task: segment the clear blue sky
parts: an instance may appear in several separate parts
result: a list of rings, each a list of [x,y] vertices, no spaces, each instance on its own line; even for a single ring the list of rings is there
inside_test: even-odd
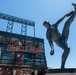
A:
[[[50,47],[46,38],[46,28],[44,28],[42,24],[44,23],[42,22],[46,20],[48,21],[52,24],[54,23],[64,15],[72,10],[73,10],[73,5],[72,7],[71,3],[76,3],[76,0],[0,0],[0,11],[1,13],[5,13],[10,15],[19,17],[34,21],[35,21],[35,26],[36,30],[35,34],[36,32],[35,36],[39,38],[43,38],[45,43],[45,51],[47,63],[47,66],[51,68],[60,68],[61,62],[61,57],[63,50],[54,43],[55,50],[55,54],[54,56],[50,56],[50,54],[49,54],[51,49],[50,48]],[[67,60],[66,64],[66,68],[76,68],[76,57],[75,59],[76,55],[76,17],[70,28],[70,33],[68,41],[68,45],[69,44],[71,49],[70,54]],[[3,20],[0,20],[0,30],[5,30],[5,26],[7,25],[4,25],[8,23],[6,21],[5,24],[4,24]],[[61,32],[65,22],[68,19],[66,18],[59,26],[59,28],[60,32]],[[14,33],[15,32],[19,33],[19,24],[17,28],[17,25],[15,25],[14,29]],[[32,37],[33,33],[33,32],[27,35],[31,35]],[[29,31],[30,33],[30,30]]]

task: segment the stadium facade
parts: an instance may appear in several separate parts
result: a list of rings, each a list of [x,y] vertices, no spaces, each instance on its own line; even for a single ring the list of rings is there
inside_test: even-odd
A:
[[[34,75],[36,73],[39,75],[45,75],[46,69],[47,71],[47,66],[45,54],[44,41],[44,39],[38,38],[35,37],[35,25],[33,21],[31,21],[20,18],[5,14],[1,13],[0,14],[0,18],[4,20],[8,20],[7,24],[6,31],[0,31],[0,75]],[[13,22],[21,23],[22,24],[21,29],[21,34],[12,33],[13,29]],[[34,35],[33,37],[29,36],[26,35],[27,28],[28,24],[29,26],[33,26],[34,28]]]

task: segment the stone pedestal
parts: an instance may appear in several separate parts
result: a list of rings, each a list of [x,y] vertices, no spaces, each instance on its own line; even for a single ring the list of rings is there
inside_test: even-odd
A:
[[[49,68],[48,73],[44,74],[47,75],[76,75],[76,69],[74,68],[68,68],[66,69],[50,69]]]

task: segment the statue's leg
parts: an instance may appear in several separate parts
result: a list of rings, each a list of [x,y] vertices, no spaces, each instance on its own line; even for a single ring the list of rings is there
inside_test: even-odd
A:
[[[68,56],[70,52],[70,47],[65,43],[64,43],[61,48],[63,48],[64,51],[62,55],[61,66],[62,69],[65,68],[65,64]]]
[[[62,33],[62,35],[65,39],[66,42],[68,39],[70,26],[74,19],[76,15],[76,4],[72,3],[72,4],[74,7],[74,11],[70,17],[65,23]]]
[[[66,42],[68,38],[69,32],[69,30],[70,26],[74,19],[76,15],[76,4],[71,4],[74,6],[75,10],[68,20],[67,20],[63,29],[62,35],[63,39],[62,37],[59,41],[60,46],[64,51],[62,55],[62,57],[61,68],[64,68],[66,60],[68,56],[70,51],[70,47],[68,46]]]
[[[65,23],[62,33],[62,35],[65,39],[66,42],[68,39],[70,26],[74,19],[76,14],[76,12],[73,12],[73,13],[70,17]]]
[[[68,56],[70,52],[70,48],[63,38],[59,39],[56,43],[57,45],[63,49],[63,51],[61,63],[61,67],[62,69],[65,68],[65,64]]]

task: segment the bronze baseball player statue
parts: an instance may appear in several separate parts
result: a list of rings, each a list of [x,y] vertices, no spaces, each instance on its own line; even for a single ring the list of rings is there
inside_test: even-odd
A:
[[[54,53],[54,48],[53,41],[60,47],[62,48],[64,52],[63,52],[62,56],[61,69],[64,69],[65,67],[65,63],[70,51],[70,47],[68,46],[67,41],[68,39],[70,26],[72,22],[73,22],[76,15],[76,4],[72,3],[72,4],[74,7],[74,11],[72,11],[69,13],[65,15],[55,23],[51,25],[49,22],[45,21],[44,20],[43,24],[47,29],[46,36],[48,41],[51,48],[51,50],[50,54],[53,55]],[[69,17],[67,21],[65,22],[64,27],[62,33],[62,35],[58,30],[58,25],[62,22],[65,17]]]

